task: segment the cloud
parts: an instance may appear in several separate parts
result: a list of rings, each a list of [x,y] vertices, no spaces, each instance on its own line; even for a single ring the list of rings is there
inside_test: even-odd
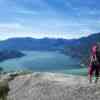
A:
[[[4,23],[0,24],[0,34],[5,34],[5,32],[8,36],[10,33],[21,35],[19,34],[29,33],[27,32],[31,33],[32,31],[28,26],[22,25],[18,23]]]
[[[0,23],[0,28],[6,28],[4,29],[9,28],[21,28],[22,26],[20,24],[16,23]]]
[[[0,35],[2,32],[2,37],[4,32],[5,33],[10,36],[26,36],[26,34],[30,36],[39,37],[47,36],[50,37],[61,37],[70,38],[74,36],[73,34],[75,34],[77,38],[78,37],[85,35],[84,33],[88,33],[89,34],[95,32],[99,32],[100,30],[99,25],[100,27],[100,7],[99,5],[100,1],[98,0],[89,0],[85,1],[81,0],[0,0],[0,13],[1,11],[0,18]]]
[[[35,15],[39,13],[36,11],[25,10],[21,10],[19,11],[18,12],[18,13],[23,14]]]

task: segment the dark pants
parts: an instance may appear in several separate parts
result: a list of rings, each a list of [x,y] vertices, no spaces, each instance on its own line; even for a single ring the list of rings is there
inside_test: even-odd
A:
[[[91,65],[90,63],[89,70],[89,74],[92,78],[92,76],[95,71],[95,77],[99,77],[100,67],[100,65],[97,65],[92,63]]]

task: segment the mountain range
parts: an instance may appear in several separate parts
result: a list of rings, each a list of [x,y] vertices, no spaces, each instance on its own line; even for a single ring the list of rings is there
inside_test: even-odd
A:
[[[73,57],[77,57],[83,59],[84,57],[88,57],[89,53],[90,55],[90,50],[93,44],[98,43],[96,42],[100,42],[100,33],[96,33],[87,37],[83,37],[79,39],[69,39],[71,40],[64,39],[46,38],[39,39],[27,37],[25,38],[10,38],[6,40],[0,41],[0,50],[19,50],[17,51],[21,50],[25,50],[29,51],[32,50],[47,51],[59,51],[66,54],[67,55],[69,55]]]

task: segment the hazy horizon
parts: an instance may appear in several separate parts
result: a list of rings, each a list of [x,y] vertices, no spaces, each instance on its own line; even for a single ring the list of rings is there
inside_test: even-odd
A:
[[[20,38],[26,38],[39,39],[64,39],[68,40],[79,39],[91,36],[92,35],[94,34],[90,34],[90,35],[79,37],[75,38],[71,38],[61,37],[45,37],[47,36],[41,37],[36,37],[32,36],[34,37],[30,36],[18,36],[5,38],[0,39],[0,41],[11,39]],[[93,33],[96,34],[100,34],[98,33]]]

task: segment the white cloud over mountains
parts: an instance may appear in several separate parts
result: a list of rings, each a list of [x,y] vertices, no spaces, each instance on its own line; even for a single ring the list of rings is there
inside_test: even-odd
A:
[[[99,32],[100,30],[100,7],[99,5],[100,1],[98,0],[74,0],[0,0],[0,13],[1,11],[0,18],[0,39],[3,39],[9,37],[14,37],[16,36],[21,37],[25,36],[38,37],[36,38],[43,37],[53,37],[72,38],[77,38],[83,36],[87,36],[87,35],[92,33]]]

